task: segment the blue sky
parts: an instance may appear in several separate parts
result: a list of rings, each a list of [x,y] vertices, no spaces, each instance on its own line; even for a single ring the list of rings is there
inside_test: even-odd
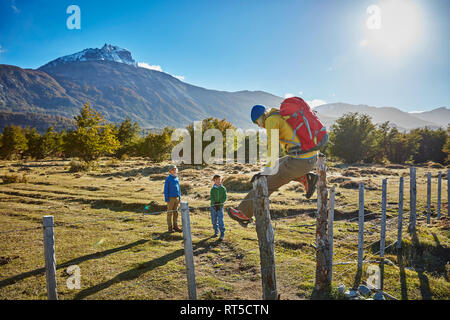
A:
[[[450,1],[446,0],[313,0],[301,1],[285,0],[169,1],[92,1],[0,0],[0,64],[9,64],[27,68],[36,68],[58,57],[90,48],[102,47],[105,42],[129,49],[137,61],[161,67],[164,72],[184,77],[185,82],[212,89],[232,91],[247,90],[263,90],[283,97],[287,94],[300,96],[309,101],[340,102],[397,107],[405,111],[428,110],[444,106],[450,107],[450,62],[449,23]],[[81,30],[70,30],[66,28],[67,6],[77,4],[81,10]],[[376,5],[380,10],[380,29],[369,29],[366,22],[373,17],[373,11],[367,12],[370,5]]]

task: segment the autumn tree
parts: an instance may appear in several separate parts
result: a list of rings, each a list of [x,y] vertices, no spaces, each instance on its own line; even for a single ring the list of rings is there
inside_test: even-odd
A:
[[[98,159],[100,156],[113,154],[118,149],[120,145],[115,128],[112,124],[108,124],[100,113],[95,110],[89,103],[86,103],[81,110],[80,115],[75,117],[76,125],[76,130],[68,133],[65,139],[64,146],[65,151],[70,155],[79,157],[87,162]]]
[[[120,157],[125,154],[130,155],[136,155],[137,149],[136,151],[137,146],[140,141],[140,136],[139,134],[141,130],[140,126],[136,121],[134,124],[128,116],[120,125],[121,126],[116,127],[117,132],[117,136],[120,146],[117,151],[117,156]]]
[[[171,139],[172,134],[173,130],[167,127],[160,133],[150,132],[145,138],[141,140],[137,147],[137,154],[141,156],[147,157],[154,161],[160,161],[165,160],[170,158],[171,151],[174,145]]]
[[[26,150],[28,149],[27,140],[24,133],[23,129],[19,126],[10,125],[4,127],[2,135],[2,141],[0,150],[0,154],[2,158],[11,159],[21,157]]]

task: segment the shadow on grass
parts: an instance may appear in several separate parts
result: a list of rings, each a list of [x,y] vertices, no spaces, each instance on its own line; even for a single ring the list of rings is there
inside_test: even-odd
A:
[[[130,281],[139,278],[141,275],[153,270],[166,264],[171,261],[176,259],[184,255],[184,249],[179,249],[177,250],[162,256],[141,264],[137,267],[123,272],[117,275],[113,278],[107,281],[83,290],[78,293],[74,298],[76,300],[82,299],[99,292],[123,281]],[[202,254],[208,251],[220,243],[220,241],[216,241],[211,243],[206,241],[213,237],[208,237],[193,245],[194,255]]]
[[[425,243],[421,243],[418,234],[416,230],[410,230],[409,233],[411,237],[411,244],[405,243],[402,244],[402,249],[397,251],[397,261],[400,271],[400,276],[402,300],[408,300],[407,283],[407,277],[405,271],[408,267],[417,272],[422,299],[427,300],[431,300],[433,295],[431,291],[428,277],[425,272],[433,273],[443,277],[448,281],[448,277],[445,266],[449,261],[450,250],[441,246],[438,238],[434,233],[433,236],[437,245],[435,246]]]
[[[425,268],[425,261],[423,256],[424,250],[424,246],[421,246],[416,230],[411,230],[411,236],[412,244],[414,249],[413,251],[412,260],[415,266],[420,283],[420,289],[423,300],[432,300],[432,295],[429,284],[428,277],[424,274]]]
[[[87,255],[76,258],[57,265],[56,269],[66,268],[72,265],[79,264],[86,261],[93,259],[98,259],[117,252],[129,249],[133,247],[138,246],[145,243],[150,240],[142,240],[144,239],[138,241],[119,247]],[[0,281],[0,288],[13,284],[17,282],[33,276],[37,276],[45,273],[45,268],[40,268],[17,275],[10,278],[6,279]]]
[[[398,249],[397,254],[397,261],[400,272],[401,295],[401,300],[408,300],[407,285],[405,269],[405,264],[403,258],[403,253],[402,249]]]

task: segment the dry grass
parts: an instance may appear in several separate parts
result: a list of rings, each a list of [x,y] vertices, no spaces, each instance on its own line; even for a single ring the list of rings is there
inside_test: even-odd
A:
[[[46,299],[41,222],[44,215],[54,215],[56,224],[55,230],[58,291],[60,299],[187,299],[187,291],[182,238],[180,234],[166,234],[166,215],[143,215],[145,206],[151,204],[150,212],[164,210],[163,179],[167,173],[168,163],[150,164],[143,159],[128,159],[122,162],[102,158],[97,169],[89,172],[68,173],[69,161],[55,160],[32,162],[5,161],[0,163],[0,176],[21,169],[27,172],[28,184],[17,182],[0,185],[0,299]],[[212,175],[218,173],[226,178],[224,182],[228,189],[229,205],[237,205],[251,187],[250,179],[257,166],[225,165],[216,167],[181,166],[179,175],[184,191],[183,200],[189,202],[190,208],[198,295],[199,299],[261,299],[261,286],[258,246],[254,223],[245,230],[225,215],[226,237],[222,243],[213,238],[208,209]],[[391,246],[385,255],[394,264],[385,266],[385,291],[399,298],[422,299],[430,296],[434,299],[450,299],[449,280],[449,253],[448,220],[436,220],[434,204],[432,225],[426,226],[426,179],[425,174],[429,169],[435,177],[440,168],[418,167],[417,171],[418,205],[418,232],[415,238],[404,232],[404,249],[400,254]],[[314,219],[316,204],[315,196],[307,202],[298,183],[291,182],[270,197],[275,233],[275,251],[277,266],[277,286],[282,299],[307,299],[311,297],[315,274],[315,234]],[[335,239],[335,261],[353,261],[355,256],[345,257],[357,250],[357,222],[348,220],[357,217],[357,190],[343,188],[338,185],[345,168],[330,164],[329,185],[337,186],[334,235]],[[360,173],[360,177],[345,177],[345,181],[370,180],[379,187],[383,178],[388,178],[388,223],[387,245],[396,240],[395,226],[398,196],[398,176],[408,176],[408,167],[397,168],[369,167],[350,169]],[[375,214],[367,219],[367,244],[379,238],[379,225],[381,190],[366,191],[366,212]],[[333,286],[344,283],[347,287],[351,285],[356,273],[352,265],[339,265],[335,267]],[[82,289],[70,291],[65,284],[68,278],[65,270],[74,263],[81,268]],[[405,219],[409,208],[408,178],[405,182]],[[13,233],[1,233],[10,230],[18,230],[38,227],[38,229]],[[376,253],[378,249],[376,243],[367,249],[368,254]],[[433,184],[432,204],[436,203],[438,197]],[[446,184],[443,180],[442,199],[446,199]],[[446,215],[447,203],[443,200],[442,214]],[[370,174],[361,170],[376,170],[377,174]]]
[[[253,187],[253,186],[250,180],[251,180],[251,176],[247,175],[239,174],[235,174],[237,175],[231,175],[223,180],[223,184],[227,189],[228,191],[235,192],[246,192],[250,191]]]

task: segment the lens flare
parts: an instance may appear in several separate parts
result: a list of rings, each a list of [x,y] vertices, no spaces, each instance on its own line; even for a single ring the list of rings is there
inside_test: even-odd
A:
[[[360,47],[369,47],[389,57],[397,57],[414,48],[421,40],[423,28],[423,20],[419,6],[412,0],[386,0],[379,3],[380,24],[379,28],[367,28],[366,38],[360,42]]]

